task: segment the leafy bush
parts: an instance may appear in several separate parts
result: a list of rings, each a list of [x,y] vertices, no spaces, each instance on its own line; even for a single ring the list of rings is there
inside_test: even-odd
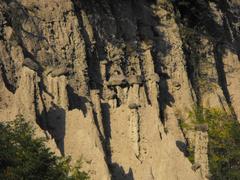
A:
[[[81,166],[80,162],[74,167],[70,166],[71,157],[58,157],[53,154],[45,145],[45,140],[41,138],[34,137],[34,131],[33,127],[30,123],[25,121],[21,116],[17,116],[16,120],[5,123],[1,122],[0,125],[0,130],[1,134],[0,139],[0,179],[13,180],[19,179],[30,180],[32,179],[37,180],[45,179],[44,180],[58,179],[61,180],[85,180],[89,178],[87,173],[80,171]]]
[[[200,107],[196,107],[193,112],[190,113],[190,116],[196,124],[201,124],[208,123],[208,130],[209,140],[208,149],[209,165],[213,180],[239,180],[240,178],[240,125],[234,116],[222,110],[218,109],[207,109]]]

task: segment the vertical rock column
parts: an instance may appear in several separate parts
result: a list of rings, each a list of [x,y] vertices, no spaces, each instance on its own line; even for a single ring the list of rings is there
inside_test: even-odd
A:
[[[54,103],[64,109],[67,109],[68,107],[68,98],[66,88],[67,83],[66,81],[66,77],[62,75],[62,76],[57,77],[53,77],[49,76],[47,78],[47,85],[49,93],[52,95],[53,99],[53,103]]]
[[[133,84],[129,89],[127,95],[127,100],[129,105],[134,104],[136,104],[138,106],[140,102],[139,101],[139,88],[140,90],[139,84]]]
[[[160,80],[159,75],[155,73],[151,75],[148,80],[149,90],[151,93],[151,97],[152,95],[151,99],[152,105],[155,106],[159,107],[158,101],[159,91],[158,83]],[[156,109],[159,110],[159,109],[160,108]]]
[[[105,60],[102,61],[100,61],[100,66],[101,76],[102,74],[103,85],[106,85],[105,81],[106,83],[106,66],[108,62]]]
[[[154,64],[151,53],[151,46],[146,44],[147,43],[142,42],[141,47],[141,48],[143,51],[142,55],[144,62],[144,70],[145,78],[149,81],[147,82],[148,90],[149,92],[147,93],[151,102],[152,106],[157,108],[158,109],[159,109],[157,97],[158,97],[158,90],[157,83],[155,82],[159,81],[159,77],[157,73],[156,75],[154,68]]]
[[[37,94],[36,94],[38,89],[37,84],[40,79],[39,78],[36,72],[32,70],[27,67],[23,67],[20,81],[19,86],[19,87],[16,92],[15,95],[18,100],[16,102],[16,109],[18,110],[18,114],[22,114],[27,120],[34,120],[35,122],[36,118],[35,103],[36,103],[35,99]]]
[[[129,136],[131,140],[132,144],[132,148],[134,152],[137,157],[140,155],[140,148],[139,144],[140,138],[140,117],[138,111],[139,106],[140,108],[139,95],[139,85],[136,81],[136,84],[132,84],[128,92],[128,97],[127,102],[128,100],[128,106],[130,110],[129,117]]]
[[[197,81],[200,93],[197,95],[200,96],[201,102],[203,107],[218,108],[222,109],[229,112],[230,111],[222,90],[218,84],[219,80],[216,67],[216,61],[214,55],[213,43],[208,39],[205,37],[200,37],[197,52],[200,56],[199,62],[198,65],[198,69],[199,79]],[[194,61],[194,59],[191,60]]]
[[[226,80],[227,92],[229,96],[231,103],[232,106],[239,122],[240,122],[240,108],[239,104],[240,100],[240,90],[239,92],[240,86],[240,77],[239,79],[240,67],[239,58],[237,54],[229,49],[227,49],[226,52],[223,57],[224,73],[225,71]]]
[[[48,131],[54,139],[56,144],[62,155],[66,154],[65,153],[65,147],[64,149],[65,142],[64,142],[66,131],[66,114],[68,110],[68,99],[66,87],[67,83],[66,81],[66,77],[63,75],[53,77],[50,75],[47,76],[47,85],[46,85],[48,93],[48,94],[52,97],[44,102],[46,108],[46,112],[47,126]]]
[[[208,128],[207,125],[198,125],[200,126],[196,126],[195,143],[195,147],[194,158],[196,169],[201,175],[204,180],[208,179],[209,172],[208,163],[208,131],[207,133]],[[198,170],[197,170],[197,166],[200,166]]]
[[[103,83],[102,96],[103,100],[104,98],[104,103],[108,104],[111,106],[109,107],[115,108],[117,107],[116,94],[113,89],[109,89],[106,76],[107,71],[107,67],[108,61],[106,60],[102,60],[104,61],[100,61],[100,69]]]
[[[119,106],[119,105],[124,103],[126,95],[124,92],[124,89],[120,86],[126,85],[126,78],[120,66],[120,62],[114,62],[111,66],[110,73],[110,77],[108,81],[108,86],[116,92],[116,97],[117,95],[118,103],[114,98],[115,101],[113,101],[112,107]],[[110,91],[108,90],[107,90],[108,92]],[[116,102],[117,104],[114,103]]]
[[[182,42],[179,31],[179,28],[175,20],[175,16],[174,15],[173,10],[166,10],[160,5],[156,7],[154,12],[155,16],[159,18],[161,26],[157,28],[158,33],[159,33],[164,37],[157,42],[156,42],[159,47],[157,50],[157,54],[156,63],[161,64],[161,73],[165,74],[169,77],[164,78],[167,84],[168,92],[173,97],[167,101],[170,101],[170,103],[174,103],[174,106],[181,112],[181,116],[185,119],[189,121],[188,114],[192,108],[194,103],[194,96],[191,85],[188,78],[186,68],[186,63],[184,58],[184,54],[182,48]]]
[[[170,4],[163,0],[154,10],[154,14],[159,20],[159,26],[155,27],[161,38],[156,41],[156,55],[155,64],[161,67],[160,71],[162,75],[160,83],[160,91],[161,93],[160,100],[162,104],[162,109],[165,113],[164,117],[164,121],[176,121],[172,124],[176,127],[172,127],[168,130],[179,128],[177,119],[183,119],[186,124],[191,124],[191,120],[189,117],[189,112],[194,105],[195,95],[190,82],[188,78],[185,59],[182,47],[182,41],[180,35],[180,31],[175,19],[176,19],[173,10],[174,9]],[[185,132],[185,137],[187,138],[191,146],[194,141],[194,133],[190,130]],[[183,135],[174,134],[176,139],[182,139]],[[171,6],[168,8],[163,8],[166,4]],[[173,109],[170,111],[165,107],[168,106]],[[175,114],[168,114],[172,112]]]
[[[132,148],[134,152],[137,157],[139,156],[139,150],[140,152],[139,145],[139,121],[140,119],[137,108],[132,108],[134,109],[130,109],[129,122],[129,128],[130,132],[129,130],[130,135],[129,133],[132,143]]]
[[[21,78],[19,81],[19,86],[15,94],[14,95],[14,99],[16,99],[14,109],[14,114],[16,109],[18,115],[19,114],[23,115],[24,118],[28,121],[34,122],[33,124],[36,129],[36,136],[40,137],[44,137],[44,133],[43,132],[35,122],[36,122],[37,118],[37,114],[41,113],[41,111],[43,108],[43,103],[41,98],[40,97],[40,89],[38,85],[40,79],[37,74],[38,73],[34,71],[27,67],[23,67],[22,70],[21,74]]]

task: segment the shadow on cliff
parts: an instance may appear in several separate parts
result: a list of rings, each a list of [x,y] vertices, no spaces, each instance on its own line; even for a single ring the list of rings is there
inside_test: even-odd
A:
[[[166,107],[169,106],[171,107],[173,105],[171,104],[175,102],[173,95],[169,93],[169,87],[167,81],[170,77],[166,74],[160,72],[161,76],[160,77],[159,89],[160,89],[158,101],[159,101],[160,109],[160,118],[164,126],[165,124],[165,115],[164,117]]]
[[[78,95],[78,94],[74,92],[74,90],[71,86],[67,85],[67,91],[69,102],[69,110],[78,109],[82,111],[84,116],[85,117],[86,117],[88,109],[87,108],[86,103],[90,103],[89,99],[86,98],[86,97]]]
[[[187,147],[186,143],[179,140],[177,140],[176,143],[177,148],[181,151],[184,155],[185,156],[187,157],[189,154],[188,150],[187,152]]]
[[[103,124],[104,131],[105,137],[103,144],[103,146],[106,156],[106,160],[108,164],[111,164],[112,162],[111,155],[112,157],[111,152],[110,144],[111,134],[111,128],[110,113],[109,109],[110,107],[108,103],[102,103],[101,106],[102,110]]]
[[[48,133],[52,136],[50,137],[54,139],[57,146],[57,147],[63,156],[64,156],[64,139],[65,135],[66,117],[66,113],[64,109],[60,107],[53,103],[51,103],[51,106],[47,112],[42,112],[38,121],[38,123],[43,130],[44,130],[47,137],[49,138],[48,135]]]
[[[134,177],[133,172],[131,168],[129,168],[128,172],[125,172],[125,171],[122,166],[121,166],[116,163],[112,163],[110,167],[112,172],[112,176],[111,180],[134,180]]]

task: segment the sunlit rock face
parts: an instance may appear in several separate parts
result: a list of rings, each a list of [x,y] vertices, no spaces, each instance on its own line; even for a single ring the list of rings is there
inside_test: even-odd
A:
[[[14,119],[16,115],[21,114],[29,121],[34,122],[37,131],[37,135],[49,138],[48,145],[54,152],[60,155],[71,155],[74,161],[82,158],[84,170],[88,172],[92,180],[166,180],[193,180],[208,179],[208,170],[207,148],[208,136],[207,132],[187,130],[183,130],[179,124],[180,120],[187,124],[192,124],[189,113],[196,104],[206,107],[218,108],[235,115],[240,122],[240,66],[239,62],[240,36],[240,6],[239,1],[195,1],[187,4],[180,1],[150,0],[131,0],[125,1],[111,0],[54,0],[48,1],[26,0],[0,0],[0,121],[6,121]],[[195,146],[195,164],[191,164],[187,157],[187,146]],[[195,10],[186,7],[194,7],[203,13],[201,17],[195,15]]]

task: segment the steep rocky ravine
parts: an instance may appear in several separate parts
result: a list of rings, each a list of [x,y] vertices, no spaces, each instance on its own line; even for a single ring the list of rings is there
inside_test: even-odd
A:
[[[48,1],[26,0],[0,0],[0,121],[13,120],[17,114],[22,114],[28,120],[36,123],[37,135],[49,137],[48,146],[57,153],[71,155],[76,160],[83,157],[83,167],[94,180],[121,179],[128,180],[184,180],[205,179],[209,178],[207,147],[208,138],[206,132],[198,131],[184,131],[179,124],[179,120],[183,120],[187,124],[192,124],[188,114],[196,104],[205,107],[216,107],[233,114],[240,122],[240,65],[239,61],[240,51],[240,2],[236,0],[154,0],[52,0]],[[201,166],[196,170],[186,156],[187,151],[186,147],[195,145],[195,161]]]

